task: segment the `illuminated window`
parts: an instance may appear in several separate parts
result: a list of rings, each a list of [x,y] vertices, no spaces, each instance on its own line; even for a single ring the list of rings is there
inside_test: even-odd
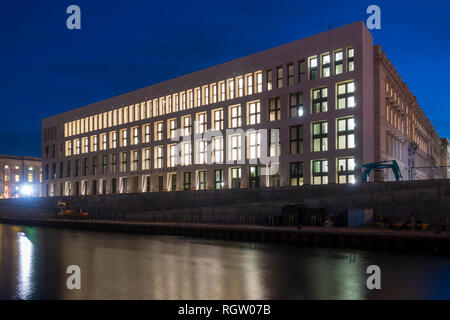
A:
[[[98,136],[96,135],[92,136],[91,137],[91,152],[97,152],[98,150]]]
[[[191,172],[184,172],[183,176],[183,180],[184,190],[190,190],[191,188]]]
[[[338,158],[337,160],[338,176],[338,183],[340,184],[355,183],[355,161],[354,157],[350,157],[348,158]]]
[[[220,101],[225,101],[226,99],[226,86],[224,81],[220,81],[222,82],[219,82],[220,94]]]
[[[260,158],[260,132],[258,131],[253,131],[248,134],[249,149],[248,150],[248,158],[251,159],[256,159]]]
[[[207,162],[207,141],[205,140],[198,140],[197,143],[197,164],[206,164]]]
[[[141,105],[141,114],[140,119],[143,120],[144,120],[150,116],[148,115],[147,114],[147,102],[142,102]]]
[[[176,119],[169,119],[168,122],[169,134],[169,138],[171,139],[173,139],[177,138],[177,123]]]
[[[128,155],[128,153],[126,152],[121,152],[121,159],[120,172],[127,172]]]
[[[236,189],[240,188],[241,184],[241,168],[231,168],[230,171],[231,189]]]
[[[304,167],[303,162],[292,162],[294,163],[290,163],[290,185],[293,186],[302,186],[304,182],[303,171]]]
[[[355,146],[355,121],[354,117],[345,118],[337,119],[337,149],[341,149],[354,148]]]
[[[224,185],[223,170],[224,169],[216,169],[214,170],[215,182],[215,189],[223,189]]]
[[[163,97],[159,99],[159,115],[163,115],[165,114],[166,106],[166,101],[165,97]]]
[[[349,72],[354,71],[354,48],[349,48],[347,51],[347,64],[348,70]]]
[[[86,138],[83,138],[83,153],[88,153],[89,151],[89,141],[88,137],[84,137]]]
[[[280,65],[280,67],[277,67],[277,88],[282,88],[283,86],[283,69]]]
[[[343,73],[343,51],[341,50],[334,52],[335,74],[338,75],[342,73]]]
[[[349,83],[339,84],[337,86],[337,109],[353,108],[356,105],[355,100],[355,87],[354,82],[347,82]]]
[[[104,133],[100,135],[101,139],[101,150],[107,150],[107,135],[108,134]]]
[[[328,125],[327,121],[320,121],[322,122],[317,122],[312,124],[312,134],[313,148],[313,152],[327,151],[328,149]]]
[[[213,157],[212,162],[217,163],[223,163],[224,148],[223,141],[223,137],[214,137],[212,140],[212,153]]]
[[[195,116],[197,116],[197,133],[201,134],[206,132],[207,128],[207,113],[205,112],[203,113],[199,113]]]
[[[75,154],[77,155],[81,153],[81,146],[80,139],[73,140],[75,141],[75,148],[76,152]]]
[[[112,131],[111,133],[110,131],[110,146],[111,150],[112,148],[116,148],[117,146],[117,133],[116,131]]]
[[[218,85],[214,84],[212,86],[212,103],[217,103],[218,99],[218,95],[217,86]]]
[[[134,112],[135,107],[134,106],[130,106],[129,109],[129,122],[134,122],[135,120],[135,110]]]
[[[303,104],[303,96],[301,92],[299,92],[290,95],[290,116],[291,118],[302,117],[304,113]]]
[[[154,148],[154,150],[155,156],[154,154],[155,163],[154,165],[155,169],[161,169],[163,165],[163,146],[158,146]]]
[[[250,75],[246,75],[246,94],[249,95],[253,94],[253,77],[250,73]]]
[[[182,165],[187,166],[187,165],[191,165],[192,153],[191,142],[184,142],[182,145]]]
[[[235,105],[237,106],[231,106],[230,109],[230,123],[229,127],[232,128],[236,128],[241,127],[242,123],[241,106],[239,105]]]
[[[272,70],[267,70],[266,78],[267,84],[267,89],[268,91],[272,90],[272,79],[273,75],[272,74]]]
[[[123,123],[126,124],[129,122],[129,110],[128,112],[129,107],[124,107],[123,110]]]
[[[122,129],[120,132],[121,139],[120,144],[121,147],[126,147],[128,144],[128,134],[127,129]]]
[[[258,101],[254,101],[256,102],[252,102],[248,103],[247,107],[248,109],[248,124],[250,125],[259,124],[260,122],[260,102]]]
[[[224,126],[223,111],[222,107],[221,109],[217,109],[212,111],[213,117],[212,115],[213,121],[213,130],[223,130]]]
[[[151,149],[149,148],[144,148],[142,154],[143,152],[143,170],[147,170],[151,169]]]
[[[327,184],[328,182],[328,161],[326,160],[316,160],[312,161],[312,184],[314,185]]]
[[[194,95],[192,90],[190,90],[188,91],[189,99],[189,108],[193,108],[194,106]]]
[[[279,157],[281,154],[281,147],[280,134],[280,130],[279,128],[275,128],[273,129],[269,129],[268,140],[269,140],[268,145],[269,143],[269,156],[272,157]]]
[[[153,102],[153,116],[157,116],[161,115],[159,113],[159,103],[158,99],[154,99]]]
[[[204,105],[208,105],[210,103],[209,98],[209,88],[208,86],[204,86],[203,88],[204,104]]]
[[[312,90],[312,113],[314,113],[327,112],[328,108],[327,97],[327,92],[328,94],[327,88],[319,88],[321,89],[316,89]]]
[[[198,185],[197,189],[200,190],[205,190],[206,188],[206,171],[202,170],[197,172],[198,176]]]
[[[198,107],[202,105],[201,102],[201,90],[202,89],[198,88],[196,90],[196,107]]]
[[[257,93],[261,93],[263,89],[263,85],[262,72],[257,72],[256,75],[257,86],[256,90],[257,88]]]
[[[275,98],[269,99],[269,117],[270,121],[280,120],[281,116],[281,110],[280,101],[280,97]]]
[[[144,139],[144,143],[150,143],[150,124],[145,125],[143,127]]]
[[[192,134],[192,129],[191,116],[186,116],[182,117],[182,122],[183,136],[188,136]]]
[[[234,99],[235,97],[235,86],[234,79],[229,79],[228,81],[227,79],[228,89],[228,99]]]
[[[131,153],[131,171],[138,171],[139,165],[139,154],[138,150],[132,150]]]
[[[287,67],[288,73],[288,86],[293,84],[294,82],[294,65],[292,62],[290,65],[289,63]]]
[[[327,53],[322,55],[322,61],[321,65],[322,69],[322,76],[323,78],[331,76],[330,75],[330,69],[331,57],[329,53]]]
[[[20,182],[20,176],[16,174],[15,177],[15,182]]]
[[[175,167],[177,164],[177,148],[176,144],[170,144],[172,145],[168,145],[168,167]]]
[[[155,130],[154,137],[155,141],[161,141],[163,138],[163,122],[161,121],[155,123]]]
[[[241,134],[234,134],[236,135],[231,135],[231,142],[230,146],[231,152],[229,153],[230,157],[230,159],[228,160],[234,161],[238,161],[242,159],[242,141]]]
[[[186,92],[182,92],[181,95],[182,99],[181,104],[181,109],[179,110],[185,110],[187,106]]]
[[[68,141],[66,141],[66,156],[71,156],[72,154],[72,141],[70,140]]]
[[[133,145],[139,144],[139,127],[134,127],[130,129],[132,130],[131,131],[133,135]]]
[[[238,97],[242,97],[244,94],[244,80],[242,76],[238,76],[240,77],[237,77],[238,90]]]
[[[318,63],[317,55],[313,57],[309,58],[309,74],[310,80],[314,80],[317,79]]]

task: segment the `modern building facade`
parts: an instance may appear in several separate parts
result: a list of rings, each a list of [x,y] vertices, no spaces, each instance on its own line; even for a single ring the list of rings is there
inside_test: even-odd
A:
[[[41,196],[42,170],[42,159],[35,157],[4,155],[0,155],[0,199],[14,198],[34,196],[35,197]]]
[[[228,62],[42,120],[43,135],[42,143],[43,149],[44,195],[75,195],[263,187],[312,184],[355,183],[361,177],[361,164],[382,160],[398,159],[405,179],[429,178],[408,173],[416,166],[435,166],[440,163],[442,142],[412,95],[379,46],[374,46],[371,35],[363,22],[358,22]]]

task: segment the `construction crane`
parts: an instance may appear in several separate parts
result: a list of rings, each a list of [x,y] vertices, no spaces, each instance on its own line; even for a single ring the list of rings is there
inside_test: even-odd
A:
[[[396,160],[386,160],[384,161],[374,162],[362,165],[364,169],[364,170],[361,177],[361,183],[366,183],[369,176],[372,170],[381,169],[392,169],[395,177],[396,181],[398,181],[403,178],[402,177],[400,169]]]

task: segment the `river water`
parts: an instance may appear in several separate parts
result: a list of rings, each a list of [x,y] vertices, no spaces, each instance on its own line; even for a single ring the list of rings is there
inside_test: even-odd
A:
[[[288,245],[215,240],[170,236],[159,236],[93,232],[7,225],[0,224],[0,299],[393,299],[450,299],[450,258],[344,249],[313,248]],[[379,265],[381,272],[381,290],[367,290],[367,268],[371,265]],[[81,289],[68,290],[66,282],[69,276],[66,272],[69,265],[79,266],[81,273]]]

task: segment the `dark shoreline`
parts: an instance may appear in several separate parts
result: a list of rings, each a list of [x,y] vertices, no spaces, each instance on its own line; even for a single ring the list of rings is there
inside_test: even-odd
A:
[[[286,227],[269,227],[246,225],[225,225],[215,224],[151,222],[133,222],[106,220],[74,220],[40,219],[27,219],[7,218],[1,217],[0,223],[7,224],[73,229],[89,231],[110,232],[141,234],[170,235],[209,238],[214,239],[225,239],[241,241],[269,242],[298,244],[308,246],[348,248],[382,251],[427,254],[450,256],[450,234],[435,234],[428,232],[398,231],[386,229],[360,229],[340,228],[304,227],[300,230]]]

